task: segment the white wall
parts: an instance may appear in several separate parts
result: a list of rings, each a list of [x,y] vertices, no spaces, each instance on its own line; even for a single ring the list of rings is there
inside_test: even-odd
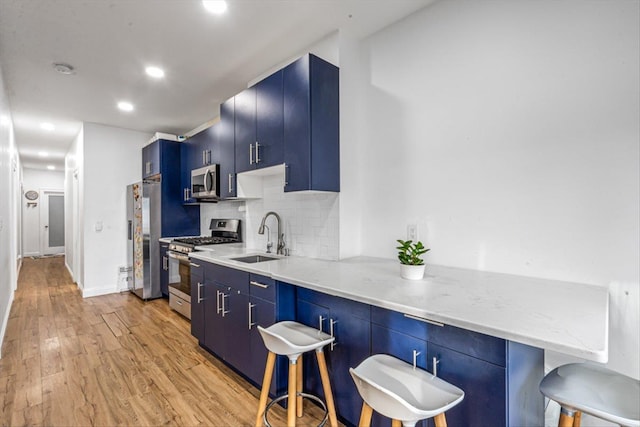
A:
[[[84,222],[82,201],[83,202],[82,194],[83,174],[84,127],[81,127],[80,131],[72,143],[65,158],[65,261],[67,268],[77,285],[82,289],[83,287],[83,273],[82,269],[83,263],[83,226]]]
[[[22,184],[24,192],[32,190],[39,193],[38,199],[34,201],[37,205],[29,204],[30,201],[23,197],[21,201],[22,217],[24,226],[22,236],[22,240],[23,256],[29,256],[42,255],[42,231],[40,218],[44,195],[43,190],[57,190],[64,191],[64,180],[65,176],[63,171],[54,171],[23,168]]]
[[[141,149],[151,137],[151,134],[92,123],[83,123],[82,155],[79,179],[79,213],[80,227],[77,234],[82,234],[82,248],[77,252],[79,265],[82,272],[83,297],[99,295],[119,291],[118,284],[119,267],[126,265],[126,203],[125,199],[126,185],[141,180]],[[97,224],[102,224],[102,231],[98,230]]]
[[[19,212],[17,206],[17,202],[20,196],[19,187],[20,164],[15,145],[11,115],[6,89],[4,83],[2,71],[0,66],[0,200],[3,200],[0,204],[0,353],[3,342],[14,293],[17,285],[17,267],[19,262],[18,258],[17,245],[18,238],[16,233],[19,223]]]
[[[638,312],[640,217],[639,49],[639,3],[635,1],[547,1],[525,2],[497,1],[443,1],[426,8],[364,40],[361,51],[369,70],[360,77],[367,84],[359,108],[343,111],[342,124],[360,110],[366,115],[360,131],[368,147],[363,152],[363,177],[362,254],[395,258],[395,238],[405,238],[407,223],[419,224],[419,236],[431,249],[426,262],[430,263],[603,285],[612,283],[610,367],[639,378]],[[344,166],[355,159],[342,156]]]

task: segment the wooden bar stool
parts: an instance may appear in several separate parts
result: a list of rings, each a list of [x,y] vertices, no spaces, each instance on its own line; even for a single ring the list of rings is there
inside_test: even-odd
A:
[[[349,369],[359,393],[364,401],[359,423],[359,427],[365,427],[370,425],[373,410],[391,419],[394,427],[401,424],[405,427],[413,427],[418,421],[434,417],[435,427],[446,427],[446,420],[444,412],[461,402],[464,397],[464,392],[460,389],[425,371],[389,355],[380,354],[369,357],[354,369]]]
[[[325,425],[328,416],[331,427],[337,427],[337,418],[323,350],[324,346],[334,341],[334,337],[318,330],[293,321],[282,321],[265,328],[258,326],[259,331],[266,347],[269,351],[267,359],[255,427],[261,427],[263,424],[269,426],[267,414],[272,405],[288,397],[287,418],[287,426],[292,427],[296,425],[296,417],[303,417],[303,396],[319,403],[325,411],[325,416],[320,425]],[[308,394],[302,392],[303,379],[302,370],[302,354],[315,350],[325,396],[326,404],[316,396]],[[288,393],[275,399],[267,406],[267,401],[275,363],[276,355],[284,355],[289,358],[288,381]]]
[[[582,363],[574,363],[558,367],[547,374],[540,384],[540,391],[548,398],[560,404],[561,410],[558,427],[579,427],[582,412],[626,427],[640,427],[640,381],[634,379],[599,366]]]

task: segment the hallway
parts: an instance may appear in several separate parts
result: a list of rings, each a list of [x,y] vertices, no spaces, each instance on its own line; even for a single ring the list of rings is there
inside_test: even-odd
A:
[[[201,348],[191,335],[189,322],[171,310],[165,300],[143,302],[128,292],[84,299],[67,272],[62,257],[24,260],[8,324],[0,361],[0,425],[60,426],[111,425],[182,425],[233,426],[254,424],[258,390]],[[286,412],[277,406],[271,419],[276,424],[285,424]],[[306,415],[299,425],[318,424],[316,419]],[[314,415],[318,416],[319,409],[311,408]]]

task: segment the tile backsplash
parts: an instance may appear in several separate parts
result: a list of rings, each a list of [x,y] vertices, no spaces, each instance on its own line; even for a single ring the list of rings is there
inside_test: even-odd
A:
[[[259,235],[257,231],[263,217],[267,212],[274,211],[283,219],[281,225],[286,247],[290,249],[292,255],[333,260],[339,260],[339,195],[335,193],[284,193],[283,188],[282,175],[271,175],[262,178],[263,198],[243,201],[226,201],[215,204],[201,204],[201,224],[202,234],[209,234],[209,223],[212,218],[237,218],[243,220],[242,228],[243,240],[248,247],[264,250],[267,244],[267,233]],[[269,217],[266,222],[273,245],[273,253],[277,245],[277,223],[273,217]]]

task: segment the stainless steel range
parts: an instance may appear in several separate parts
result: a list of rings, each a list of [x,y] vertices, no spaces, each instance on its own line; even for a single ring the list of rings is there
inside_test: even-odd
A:
[[[191,318],[191,295],[190,272],[190,262],[188,254],[197,250],[197,246],[215,245],[241,242],[241,237],[240,220],[234,219],[212,219],[210,224],[211,236],[207,236],[176,238],[171,241],[169,245],[169,249],[167,253],[173,266],[170,271],[179,271],[179,281],[169,283],[169,305],[173,309],[189,319]]]

